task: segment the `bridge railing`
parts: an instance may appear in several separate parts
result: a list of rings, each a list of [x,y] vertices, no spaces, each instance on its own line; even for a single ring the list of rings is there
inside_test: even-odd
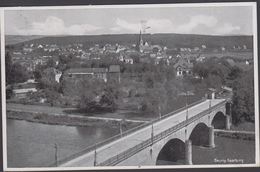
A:
[[[148,126],[152,124],[153,123],[157,122],[175,114],[176,114],[184,110],[200,103],[201,103],[207,99],[205,98],[203,98],[186,106],[161,116],[161,118],[154,119],[148,122],[143,123],[145,124],[138,125],[138,126],[123,132],[122,134],[119,134],[104,140],[93,145],[87,147],[81,151],[77,153],[75,153],[67,157],[60,159],[57,163],[53,163],[48,166],[56,166],[56,164],[63,164],[82,155],[95,150],[101,147],[118,139],[122,137],[124,137],[132,133]]]
[[[152,138],[148,139],[133,147],[115,156],[110,158],[105,161],[98,164],[100,166],[111,166],[115,165],[132,156],[142,150],[150,146],[152,146],[152,144],[159,141],[173,133],[177,131],[195,121],[208,114],[213,110],[218,108],[219,107],[223,106],[226,102],[227,101],[224,101],[220,103],[188,119],[156,135]]]

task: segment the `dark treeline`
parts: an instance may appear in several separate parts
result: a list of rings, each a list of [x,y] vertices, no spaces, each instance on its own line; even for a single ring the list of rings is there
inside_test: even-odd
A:
[[[201,45],[205,45],[209,48],[219,48],[223,46],[227,48],[233,48],[233,46],[241,46],[246,45],[248,49],[252,49],[253,41],[253,36],[216,36],[200,35],[178,34],[144,34],[142,38],[152,44],[157,44],[171,48],[190,47],[190,48],[197,47],[201,47]],[[38,44],[51,44],[64,45],[78,43],[82,43],[86,47],[93,46],[94,44],[98,44],[103,45],[108,43],[113,44],[117,44],[115,43],[126,45],[130,45],[138,43],[139,35],[137,34],[119,34],[117,35],[96,35],[74,36],[47,36],[42,38],[26,41],[22,43],[12,44],[17,47],[21,47],[25,44],[37,43]],[[13,37],[9,36],[9,40]],[[15,42],[13,39],[11,42]]]
[[[233,124],[237,124],[242,123],[245,121],[254,122],[255,117],[254,104],[254,73],[252,65],[248,70],[244,70],[236,66],[231,66],[224,58],[220,59],[216,58],[214,59],[209,59],[202,63],[195,64],[194,69],[193,67],[193,72],[202,78],[203,78],[203,82],[207,83],[207,87],[211,87],[216,89],[220,89],[224,85],[233,88],[233,93],[232,100],[233,104],[232,113],[232,120]]]

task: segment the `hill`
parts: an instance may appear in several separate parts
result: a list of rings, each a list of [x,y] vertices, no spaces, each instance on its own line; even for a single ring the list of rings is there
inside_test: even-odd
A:
[[[22,36],[18,35],[6,35],[5,38],[6,45],[9,45],[16,44],[32,40],[44,37],[45,36],[35,35],[30,36],[26,36],[20,35]]]
[[[142,36],[144,40],[154,45],[157,44],[171,48],[188,47],[192,48],[195,47],[201,47],[201,45],[205,45],[209,48],[218,48],[222,46],[229,48],[233,48],[233,46],[241,46],[246,45],[248,49],[252,49],[253,45],[253,36],[216,36],[202,35],[180,34],[146,34]],[[23,40],[23,44],[28,43],[28,44],[32,43],[41,44],[51,44],[64,45],[78,43],[82,43],[86,47],[93,46],[94,44],[98,44],[103,45],[107,43],[114,44],[118,43],[119,44],[127,45],[136,44],[139,38],[139,34],[120,34],[116,35],[97,35],[75,36],[49,36],[37,38],[32,36],[27,38],[24,36],[20,38],[16,36],[16,40]],[[16,46],[21,46],[21,43],[17,43]],[[14,38],[9,38],[9,40],[15,40]]]

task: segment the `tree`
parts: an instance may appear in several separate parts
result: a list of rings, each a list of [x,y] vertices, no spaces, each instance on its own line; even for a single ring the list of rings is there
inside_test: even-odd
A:
[[[179,81],[175,79],[171,79],[173,80],[170,80],[166,82],[164,88],[165,86],[165,89],[168,101],[167,102],[167,112],[169,112],[173,110],[172,108],[176,106],[175,102],[178,97],[178,92],[179,88],[177,88],[178,86]]]
[[[233,121],[235,124],[245,121],[243,120],[250,121],[254,121],[255,114],[254,109],[254,86],[253,69],[252,69],[246,73],[240,78],[239,78],[234,82],[233,89],[233,98],[232,96],[233,102],[233,117]]]
[[[235,66],[233,68],[232,66],[230,73],[228,75],[228,79],[233,80],[234,80],[240,77],[242,73],[242,71],[239,67]]]
[[[137,64],[135,63],[140,63],[140,55],[138,54],[130,54],[130,56],[133,60],[134,63]]]
[[[40,84],[42,88],[48,88],[56,91],[57,92],[61,91],[60,90],[60,85],[55,79],[55,73],[56,75],[55,71],[56,69],[52,67],[48,68],[46,68],[42,73],[41,75]]]
[[[42,72],[49,66],[45,65],[37,64],[34,71],[33,72],[34,77],[36,81],[40,81],[40,80],[42,77]]]
[[[206,78],[208,76],[209,70],[204,63],[198,63],[194,65],[193,69],[193,73],[198,75],[198,76],[202,78]]]
[[[19,63],[16,63],[12,64],[10,76],[8,77],[12,77],[8,79],[10,83],[11,84],[15,83],[19,83],[27,81],[29,79],[29,75],[26,68],[19,64]]]
[[[49,67],[55,67],[56,65],[56,60],[55,62],[54,58],[51,58],[47,61],[46,66]]]
[[[205,82],[208,88],[214,88],[218,90],[221,88],[223,81],[222,83],[222,79],[219,75],[209,74],[210,75],[206,78]]]
[[[57,67],[60,71],[64,71],[68,68],[68,64],[74,61],[71,59],[73,59],[73,55],[69,54],[71,55],[65,56],[67,55],[60,55],[58,59],[59,59],[59,63]]]
[[[144,95],[142,103],[142,107],[141,109],[145,114],[153,116],[160,116],[164,114],[166,110],[168,100],[167,93],[163,85],[158,83],[152,88],[147,88],[146,91],[145,95]]]
[[[13,85],[12,87],[11,85],[7,87],[6,90],[6,99],[8,99],[12,97],[13,93]]]
[[[116,103],[116,99],[118,99],[119,92],[116,85],[112,83],[105,83],[102,81],[98,79],[92,79],[82,80],[81,84],[82,84],[81,90],[80,91],[82,95],[81,98],[79,106],[82,109],[86,111],[109,110],[114,111],[117,107]]]
[[[106,85],[105,87],[99,103],[100,103],[101,106],[112,111],[115,111],[117,107],[116,100],[117,98],[118,100],[118,95],[119,93],[117,89],[112,85]]]
[[[99,100],[96,99],[99,99],[99,95],[102,91],[103,90],[99,87],[103,86],[97,81],[88,81],[81,84],[85,86],[83,86],[81,92],[82,93],[79,104],[79,107],[85,111],[93,111],[96,107]]]
[[[9,52],[7,52],[5,58],[5,64],[6,76],[6,80],[7,84],[10,84],[12,79],[12,58]]]
[[[144,79],[145,87],[148,88],[153,88],[154,86],[154,79],[152,75],[152,73],[147,73],[144,75]]]
[[[7,52],[5,57],[6,61],[5,60],[6,70],[6,83],[8,84],[12,84],[21,82],[25,82],[29,77],[29,75],[26,68],[21,65],[18,63],[14,63],[12,62],[12,58],[9,52]]]
[[[169,81],[175,79],[176,74],[175,76],[175,74],[176,72],[174,68],[170,67],[168,67],[166,71],[165,78],[166,76],[167,81]]]

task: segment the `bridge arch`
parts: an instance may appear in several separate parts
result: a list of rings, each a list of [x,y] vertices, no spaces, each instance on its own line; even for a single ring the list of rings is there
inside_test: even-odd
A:
[[[226,116],[222,111],[218,111],[214,116],[211,121],[210,123],[211,125],[212,126],[216,129],[225,129],[226,125]]]
[[[164,165],[166,162],[168,165],[170,161],[170,164],[175,165],[181,164],[185,164],[185,143],[181,140],[177,138],[175,138],[170,140],[163,146],[163,147],[160,151],[158,155],[157,156],[156,161],[156,165]]]
[[[201,146],[208,146],[209,144],[209,128],[207,124],[203,122],[201,122],[197,124],[191,131],[190,135],[188,135],[189,140],[191,140],[192,144],[192,145]]]

